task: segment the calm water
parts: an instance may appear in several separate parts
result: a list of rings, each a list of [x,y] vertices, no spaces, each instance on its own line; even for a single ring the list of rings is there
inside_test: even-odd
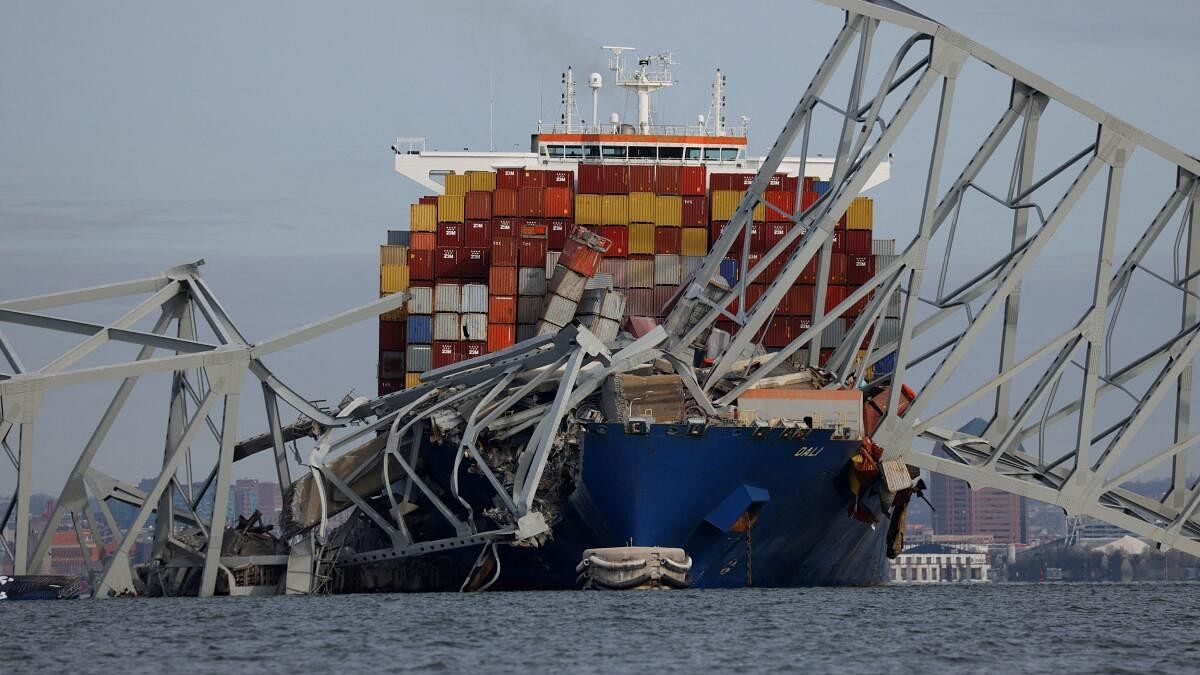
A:
[[[1195,672],[1200,656],[1195,630],[1200,620],[1200,584],[1127,585],[1012,585],[911,588],[629,592],[500,593],[475,595],[370,595],[311,598],[124,600],[0,604],[4,648],[0,660],[0,672],[398,672],[409,671],[486,672],[740,672],[781,671],[878,673],[1043,672]]]

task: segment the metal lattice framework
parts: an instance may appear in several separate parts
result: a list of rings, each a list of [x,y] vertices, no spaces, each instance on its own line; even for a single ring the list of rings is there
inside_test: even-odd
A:
[[[200,262],[171,269],[156,277],[0,302],[0,322],[85,337],[80,343],[37,370],[27,371],[13,345],[0,331],[0,351],[12,372],[0,375],[0,442],[17,474],[16,492],[0,519],[0,534],[13,517],[16,525],[13,543],[0,535],[0,544],[14,561],[15,574],[48,570],[50,545],[58,523],[69,515],[85,560],[91,555],[81,533],[85,523],[90,527],[104,563],[102,571],[89,570],[94,598],[135,592],[130,556],[132,548],[151,515],[156,515],[152,558],[172,561],[164,587],[181,587],[186,576],[199,571],[199,595],[213,595],[218,575],[240,561],[220,554],[227,525],[225,508],[214,508],[211,520],[198,514],[201,501],[211,493],[214,505],[224,505],[229,497],[234,462],[271,448],[281,486],[292,483],[284,444],[318,429],[340,428],[359,421],[354,415],[334,415],[314,405],[277,379],[261,360],[268,355],[402,305],[405,295],[394,295],[253,345],[243,337],[198,272]],[[120,382],[68,476],[45,531],[33,542],[30,530],[30,499],[34,464],[40,452],[34,437],[34,424],[42,414],[57,418],[61,413],[41,410],[44,393],[54,388],[104,381]],[[97,453],[142,375],[172,373],[164,459],[150,491],[145,492],[102,473],[92,465]],[[247,372],[260,381],[270,432],[238,443],[238,406]],[[57,308],[149,293],[149,297],[111,323],[101,325],[63,318],[46,313]],[[205,459],[193,456],[192,446],[207,429],[219,447],[199,492],[180,484],[180,468]],[[84,368],[70,367],[112,341],[141,346],[135,360]],[[129,528],[122,531],[108,504],[116,501],[137,507],[137,514]],[[300,413],[302,422],[284,427],[280,425],[279,399]],[[199,529],[198,546],[176,537],[181,527]],[[198,338],[197,320],[205,322],[216,340],[207,341]],[[157,312],[158,317],[149,332],[131,328]],[[107,533],[114,552],[105,554],[101,532]],[[258,564],[286,563],[287,555],[280,560],[254,560]],[[9,436],[16,436],[14,452]]]
[[[1190,427],[1192,368],[1200,343],[1197,311],[1200,241],[1194,230],[1199,161],[938,23],[890,0],[823,0],[846,11],[845,22],[709,258],[681,293],[669,321],[669,352],[685,360],[720,316],[738,323],[730,348],[692,384],[711,394],[715,408],[731,405],[739,394],[804,351],[816,366],[823,330],[847,316],[847,336],[826,364],[845,381],[857,382],[871,365],[895,353],[895,372],[883,382],[908,383],[920,393],[903,414],[888,413],[874,436],[892,458],[969,481],[973,486],[998,488],[1101,519],[1162,544],[1200,555],[1200,524],[1193,518],[1200,501],[1200,485],[1188,479],[1187,456],[1200,438]],[[832,231],[871,173],[901,139],[919,133],[911,122],[927,97],[940,86],[932,144],[911,240],[899,241],[898,256],[858,290],[825,312]],[[743,248],[739,280],[729,291],[715,279],[720,261],[748,227],[756,204],[774,208],[762,195],[785,152],[798,142],[806,156],[814,115],[825,108],[835,111],[841,127],[830,190],[805,210],[797,194],[796,227],[752,267]],[[1094,222],[1092,293],[1072,311],[1073,325],[1058,334],[1036,335],[1039,325],[1021,317],[1021,288],[1029,293],[1035,267],[1086,197],[1099,193],[1101,216]],[[1120,308],[1138,272],[1146,272],[1171,290],[1183,323],[1171,338],[1142,347],[1114,368],[1110,340],[1122,323]],[[988,77],[1002,76],[1009,103],[988,135],[960,167],[945,166],[956,149],[949,132],[956,114],[956,86],[973,60],[989,66]],[[994,253],[974,277],[947,290],[956,229],[965,230],[973,219],[963,200],[979,192],[1004,208],[1011,227],[1011,246]],[[781,300],[812,259],[819,265],[813,324],[783,350],[745,362],[745,358]],[[1170,184],[1139,175],[1138,191],[1156,190],[1163,206],[1148,223],[1118,218],[1128,160],[1137,150],[1168,166]],[[1065,110],[1093,140],[1055,169],[1038,174],[1035,161],[1046,144],[1038,125],[1047,109]],[[906,34],[874,90],[866,84],[879,33],[884,28]],[[1148,254],[1176,215],[1181,219],[1170,273],[1151,271]],[[1170,463],[1172,488],[1159,499],[1135,494],[1121,486]],[[1173,441],[1164,445],[1134,440],[1159,408],[1173,414]],[[967,362],[994,364],[992,373],[966,394],[948,394]],[[898,291],[904,298],[898,337],[877,339],[885,307]],[[975,403],[991,403],[986,429],[981,435],[956,432]],[[746,290],[779,258],[783,265],[753,307],[746,307]],[[1122,260],[1114,261],[1118,225],[1137,229],[1137,242]],[[1010,169],[1008,190],[983,186],[980,174],[997,164]],[[1055,444],[1033,457],[1020,444],[1059,428]],[[843,107],[821,98],[841,72],[849,95]],[[1064,385],[1073,364],[1083,371],[1077,394]],[[1015,157],[1002,157],[997,150],[1015,133]],[[965,326],[945,336],[946,319],[963,317]],[[730,375],[743,376],[731,390],[713,388]],[[925,441],[945,448],[939,455],[916,450]],[[902,388],[893,386],[888,410],[896,412]],[[1134,401],[1115,414],[1116,392]],[[1116,422],[1098,421],[1099,403]],[[999,348],[989,352],[983,336],[991,334]],[[946,190],[941,187],[952,169],[958,174]],[[860,344],[869,349],[866,358],[855,358]],[[944,247],[944,260],[935,259],[937,245]],[[857,318],[850,308],[867,303]],[[724,308],[738,298],[736,313]],[[918,368],[932,369],[922,381]]]

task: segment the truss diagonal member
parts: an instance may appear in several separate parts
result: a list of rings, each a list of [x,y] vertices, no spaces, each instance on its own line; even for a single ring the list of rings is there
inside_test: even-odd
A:
[[[130,343],[145,346],[150,345],[161,348],[184,353],[193,353],[214,350],[214,345],[157,334],[116,328],[67,319],[0,308],[0,322],[5,322],[89,336],[100,334],[111,340]]]
[[[121,317],[107,328],[119,330],[127,329],[155,310],[167,311],[168,302],[173,305],[179,304],[177,299],[181,286],[178,282],[172,281]],[[100,329],[73,348],[39,370],[41,373],[59,372],[90,353],[110,339],[110,330]],[[161,333],[165,328],[156,326],[150,333],[157,334]]]
[[[241,388],[245,374],[246,361],[211,369],[210,376],[211,387],[210,391],[224,395],[224,406],[217,464],[217,480],[214,491],[214,505],[223,505],[228,502],[232,476],[232,468],[234,447],[237,441],[237,426]],[[214,506],[208,540],[205,547],[205,560],[199,592],[199,597],[211,597],[214,593],[219,568],[227,515],[226,509]]]
[[[3,356],[8,363],[10,368],[14,374],[21,374],[25,372],[25,368],[14,347],[6,336],[3,331],[0,331],[0,356]],[[5,379],[6,376],[0,374],[0,379]]]
[[[155,293],[172,282],[166,274],[158,276],[36,296],[4,301],[0,301],[0,308],[28,312],[33,312],[58,307],[145,293]]]
[[[259,359],[267,355],[340,329],[362,320],[400,308],[408,298],[408,293],[395,293],[372,302],[306,325],[270,339],[258,343],[251,348],[251,357]]]

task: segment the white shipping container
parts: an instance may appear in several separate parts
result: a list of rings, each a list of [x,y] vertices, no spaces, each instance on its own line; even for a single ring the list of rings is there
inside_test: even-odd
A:
[[[517,320],[519,324],[535,324],[541,317],[543,302],[543,296],[520,296],[517,301]]]
[[[462,286],[462,300],[461,311],[464,313],[487,313],[488,309],[488,287],[484,284],[466,284]]]
[[[431,345],[408,345],[406,352],[406,366],[409,372],[422,373],[428,371],[431,367]]]
[[[586,288],[587,279],[588,278],[564,266],[560,265],[556,269],[554,275],[549,284],[549,292],[570,300],[573,304],[577,304]]]
[[[585,286],[586,289],[610,289],[614,287],[614,280],[611,274],[597,273],[593,277],[587,278]]]
[[[616,338],[619,332],[619,321],[603,317],[596,317],[589,328],[603,343],[608,344],[612,343]]]
[[[840,346],[845,338],[846,332],[846,318],[837,318],[828,326],[823,330],[821,340],[822,348],[829,349],[835,349]]]
[[[900,318],[885,318],[878,323],[878,336],[876,339],[876,346],[882,346],[892,342],[898,341],[900,336]]]
[[[884,313],[885,317],[899,319],[901,316],[903,308],[902,293],[898,290],[893,292],[892,296],[888,299],[888,303]]]
[[[610,291],[605,294],[599,313],[604,318],[612,320],[620,321],[623,317],[626,305],[626,299],[623,293],[615,291]]]
[[[681,278],[687,278],[702,266],[705,258],[702,256],[681,256]]]
[[[433,339],[436,341],[460,341],[462,338],[461,332],[460,317],[458,313],[449,313],[439,312],[434,315],[433,328]]]
[[[655,272],[655,262],[653,258],[645,259],[629,259],[626,272],[627,288],[651,288],[654,286]]]
[[[681,265],[680,260],[681,256],[672,254],[660,254],[655,256],[654,261],[654,282],[656,286],[660,285],[665,286],[676,286],[680,284],[681,280]]]
[[[435,286],[434,293],[434,312],[449,312],[456,313],[461,312],[461,289],[458,284],[440,283]]]
[[[533,336],[555,335],[563,328],[545,321],[537,323]]]
[[[555,294],[550,294],[546,296],[546,302],[543,310],[541,319],[560,327],[565,326],[569,323],[574,316],[578,305],[576,301],[572,299],[562,297]]]
[[[409,315],[429,315],[433,314],[433,289],[430,287],[420,287],[414,286],[409,289],[408,309]]]
[[[896,239],[872,239],[872,254],[877,256],[882,255],[895,255],[896,247]]]
[[[546,279],[552,278],[555,269],[561,256],[561,251],[547,251],[545,266],[545,275]]]
[[[525,268],[523,267],[518,269],[518,291],[519,295],[530,296],[542,296],[546,294],[547,282],[544,272],[541,268]]]
[[[461,331],[462,339],[469,341],[487,341],[487,335],[488,317],[486,313],[469,313],[461,315]]]

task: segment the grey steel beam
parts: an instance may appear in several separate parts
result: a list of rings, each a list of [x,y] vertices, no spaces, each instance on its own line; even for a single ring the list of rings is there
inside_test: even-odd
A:
[[[68,291],[47,294],[5,301],[0,301],[0,308],[25,312],[39,311],[51,308],[145,293],[154,293],[171,283],[171,279],[164,275]]]
[[[205,561],[199,593],[201,597],[213,596],[219,566],[226,521],[226,504],[229,496],[234,445],[236,441],[240,394],[246,363],[228,365],[210,372],[211,392],[224,395],[224,409],[222,419],[222,434],[217,464],[218,468],[214,494],[214,505],[209,536],[205,549]]]
[[[1181,329],[1196,323],[1200,311],[1200,304],[1197,300],[1197,295],[1200,291],[1200,278],[1194,274],[1200,266],[1200,234],[1197,230],[1200,225],[1197,221],[1200,213],[1196,198],[1196,189],[1193,185],[1188,205],[1186,243],[1184,292],[1182,296]],[[1189,362],[1181,373],[1176,385],[1175,407],[1176,413],[1174,438],[1177,443],[1190,434],[1190,423],[1192,403],[1193,364]],[[1183,510],[1190,500],[1189,516],[1195,507],[1194,496],[1189,499],[1186,483],[1188,479],[1188,454],[1179,452],[1172,460],[1170,498],[1174,506]]]
[[[0,308],[0,322],[5,322],[89,336],[100,334],[111,340],[147,346],[152,346],[184,353],[202,352],[214,349],[214,345],[162,335],[121,329],[78,321]]]

